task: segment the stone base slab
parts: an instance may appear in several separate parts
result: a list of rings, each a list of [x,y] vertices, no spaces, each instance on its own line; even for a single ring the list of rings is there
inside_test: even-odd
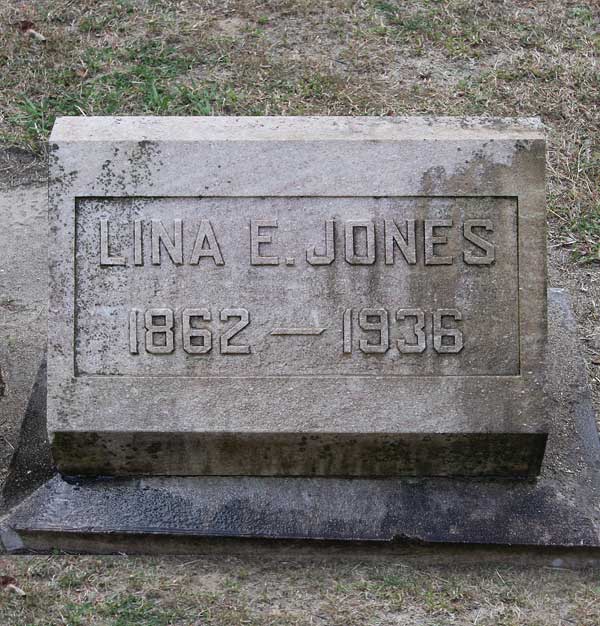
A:
[[[579,353],[574,320],[565,291],[552,289],[549,294],[549,347],[547,357],[547,394],[550,402],[551,430],[540,477],[536,482],[439,478],[425,479],[402,479],[231,477],[158,477],[82,480],[54,477],[8,515],[2,522],[2,540],[6,550],[14,552],[61,549],[80,552],[189,552],[210,550],[214,544],[236,552],[244,539],[264,544],[264,540],[310,540],[329,541],[520,545],[587,549],[600,548],[600,445],[584,365]]]

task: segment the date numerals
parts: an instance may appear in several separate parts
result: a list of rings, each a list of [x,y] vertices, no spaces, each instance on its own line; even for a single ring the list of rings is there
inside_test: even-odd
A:
[[[190,355],[204,355],[211,352],[214,345],[221,354],[243,355],[251,353],[251,347],[244,344],[239,335],[250,323],[250,313],[244,308],[224,308],[215,316],[215,320],[223,323],[234,322],[221,328],[219,334],[215,334],[211,326],[214,317],[208,308],[185,308],[177,316],[171,308],[152,308],[144,311],[132,309],[129,315],[129,353],[139,354],[141,343],[145,351],[151,354],[168,354],[173,353],[179,340],[183,350]]]
[[[428,337],[432,338],[434,351],[440,354],[457,354],[464,348],[463,332],[452,324],[462,321],[462,315],[457,309],[439,309],[429,312],[414,308],[401,308],[394,312],[379,308],[362,308],[357,313],[352,309],[345,309],[343,317],[343,353],[350,354],[355,346],[353,339],[353,327],[356,323],[360,331],[364,331],[364,335],[358,338],[358,349],[365,354],[382,354],[395,347],[402,354],[424,353],[428,346]],[[392,342],[391,337],[391,325],[395,323],[402,326],[404,334]]]

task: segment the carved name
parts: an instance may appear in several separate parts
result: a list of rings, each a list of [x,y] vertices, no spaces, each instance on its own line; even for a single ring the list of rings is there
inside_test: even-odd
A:
[[[311,266],[328,266],[340,259],[351,265],[374,265],[379,258],[387,265],[393,265],[397,262],[413,265],[420,263],[427,265],[452,265],[457,258],[445,251],[451,230],[457,230],[464,249],[460,256],[466,265],[492,265],[496,258],[496,246],[489,238],[495,232],[492,219],[468,219],[456,224],[452,219],[415,219],[353,220],[345,221],[330,219],[323,222],[321,241],[307,242],[304,259]],[[156,219],[145,221],[138,218],[128,225],[112,223],[109,219],[100,219],[100,234],[99,265],[104,266],[143,266],[147,264],[159,265],[165,261],[178,265],[198,265],[204,259],[215,266],[223,266],[226,262],[226,253],[219,242],[217,230],[209,219],[203,219],[186,229],[182,219],[167,221]],[[260,218],[249,221],[249,263],[254,266],[296,265],[296,258],[277,247],[276,235],[279,225],[277,219]],[[110,241],[116,230],[125,228],[131,241],[128,249],[116,249]],[[418,239],[422,241],[423,254],[419,254]]]

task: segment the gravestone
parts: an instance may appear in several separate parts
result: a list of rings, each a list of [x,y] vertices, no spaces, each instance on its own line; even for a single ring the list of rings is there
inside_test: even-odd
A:
[[[51,297],[49,331],[49,428],[58,467],[65,474],[390,476],[427,475],[530,477],[538,474],[546,438],[542,361],[546,332],[544,169],[545,142],[539,127],[533,121],[314,118],[64,118],[56,123],[51,139]]]
[[[60,118],[50,139],[50,297],[48,335],[48,432],[59,473],[0,523],[0,538],[8,550],[147,551],[188,552],[207,548],[220,538],[327,539],[600,547],[599,479],[600,445],[567,297],[559,291],[546,292],[545,142],[541,124],[535,119],[382,118]]]

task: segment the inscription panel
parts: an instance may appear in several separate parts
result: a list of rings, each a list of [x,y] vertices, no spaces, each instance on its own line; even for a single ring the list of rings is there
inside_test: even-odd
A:
[[[235,377],[272,376],[458,376],[519,374],[517,205],[515,197],[265,198],[78,198],[76,206],[75,375]]]

